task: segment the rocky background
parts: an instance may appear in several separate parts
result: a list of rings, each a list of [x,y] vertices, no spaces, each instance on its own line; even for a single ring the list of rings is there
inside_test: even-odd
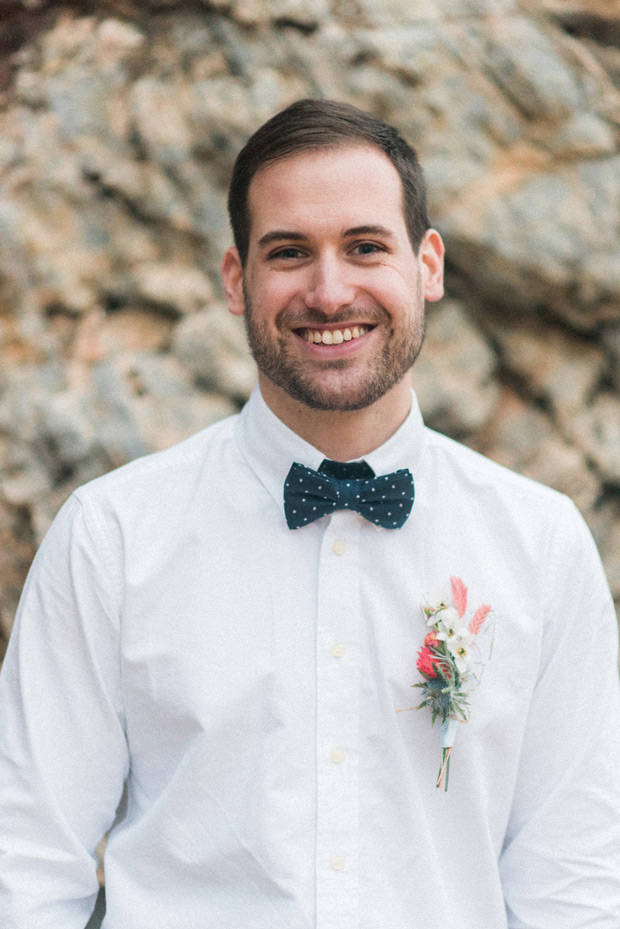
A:
[[[329,96],[353,102],[398,125],[419,151],[427,172],[433,220],[447,243],[449,297],[430,312],[427,345],[413,375],[428,422],[509,466],[570,494],[585,515],[599,544],[615,597],[620,598],[620,0],[139,0],[0,0],[0,630],[6,641],[29,562],[54,514],[73,487],[140,454],[159,449],[240,408],[256,376],[238,322],[224,312],[219,264],[230,240],[224,194],[233,158],[248,134],[274,112],[301,96]]]

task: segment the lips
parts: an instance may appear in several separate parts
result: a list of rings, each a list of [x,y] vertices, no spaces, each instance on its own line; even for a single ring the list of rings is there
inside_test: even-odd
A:
[[[356,325],[340,329],[322,330],[318,329],[306,328],[297,330],[300,335],[308,342],[327,345],[337,345],[354,340],[366,334],[373,327],[365,325]]]

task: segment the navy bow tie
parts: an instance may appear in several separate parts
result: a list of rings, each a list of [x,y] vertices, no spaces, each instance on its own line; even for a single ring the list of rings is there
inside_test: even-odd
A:
[[[402,527],[411,512],[414,499],[414,489],[413,478],[409,469],[402,469],[387,475],[376,477],[367,462],[345,463],[335,462],[325,459],[317,471],[298,463],[293,464],[286,478],[284,490],[284,507],[287,524],[290,529],[297,529],[338,509],[353,509],[370,521],[385,528],[394,529]]]

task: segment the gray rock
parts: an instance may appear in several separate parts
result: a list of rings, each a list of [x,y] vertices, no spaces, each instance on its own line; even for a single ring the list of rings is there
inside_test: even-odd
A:
[[[246,401],[256,381],[256,368],[248,348],[242,322],[230,315],[223,306],[214,306],[208,310],[187,318],[177,327],[173,349],[174,354],[193,377],[198,385],[206,389],[215,390],[241,401]]]
[[[494,379],[496,357],[488,344],[472,324],[462,306],[454,301],[446,300],[428,315],[427,330],[424,348],[413,368],[413,381],[425,419],[432,427],[455,436],[464,437],[481,428],[491,415],[499,396],[499,388]]]

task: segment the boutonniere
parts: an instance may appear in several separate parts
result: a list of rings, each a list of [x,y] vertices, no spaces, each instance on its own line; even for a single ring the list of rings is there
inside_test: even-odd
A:
[[[492,607],[486,605],[480,606],[468,622],[467,615],[467,588],[459,577],[451,577],[453,604],[441,602],[436,606],[422,605],[422,612],[431,628],[418,652],[417,667],[424,679],[412,686],[422,688],[423,700],[415,709],[430,707],[432,725],[439,716],[441,723],[441,742],[442,756],[436,787],[447,790],[451,755],[455,740],[458,722],[467,722],[470,714],[468,699],[472,686],[479,681],[483,665],[478,636]],[[487,658],[491,655],[492,643],[490,643]]]

